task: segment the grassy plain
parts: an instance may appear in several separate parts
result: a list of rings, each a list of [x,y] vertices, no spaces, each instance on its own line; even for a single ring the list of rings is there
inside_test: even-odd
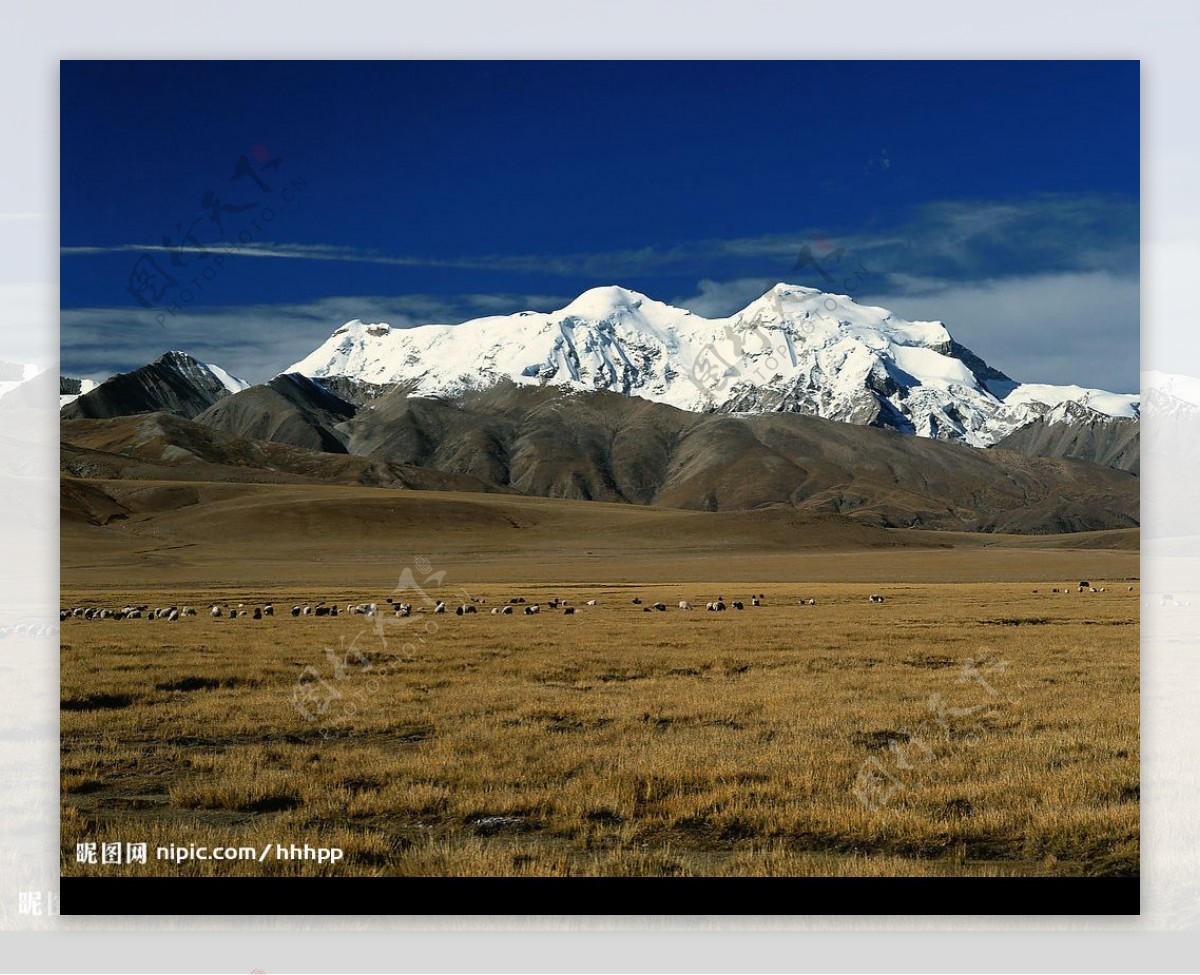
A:
[[[193,604],[202,615],[177,622],[65,620],[61,629],[63,873],[601,874],[640,875],[1136,874],[1138,867],[1139,760],[1137,532],[1031,538],[882,530],[780,509],[724,514],[497,496],[244,485],[146,485],[135,516],[104,526],[63,523],[63,605]],[[291,619],[292,603],[375,601],[382,606],[406,567],[439,599],[479,599],[479,614]],[[333,868],[304,861],[156,863],[153,848],[170,843],[230,846],[303,843],[342,846],[347,859]],[[146,867],[76,864],[75,843],[117,840],[151,845]],[[276,605],[275,619],[208,619],[211,602]],[[492,616],[488,610],[518,596],[544,605],[540,616]],[[298,679],[317,693],[304,716],[293,702]],[[745,600],[745,611],[704,612],[705,601]],[[1052,594],[1084,578],[1106,592]],[[550,597],[570,599],[575,615],[546,609]],[[668,612],[643,611],[660,599]]]

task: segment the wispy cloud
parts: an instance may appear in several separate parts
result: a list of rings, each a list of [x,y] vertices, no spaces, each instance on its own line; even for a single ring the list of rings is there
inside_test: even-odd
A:
[[[433,256],[392,254],[340,245],[252,242],[209,248],[231,257],[333,262],[539,274],[612,281],[643,275],[691,275],[695,277],[773,276],[790,267],[801,247],[821,233],[860,258],[892,273],[965,279],[1006,274],[1075,270],[1127,270],[1136,266],[1138,251],[1138,206],[1135,200],[1101,197],[1045,196],[1013,202],[964,201],[933,203],[918,209],[903,223],[875,232],[846,232],[836,227],[806,227],[790,233],[660,244],[595,253]],[[124,253],[206,253],[205,247],[170,248],[158,243],[127,243],[114,245],[71,245],[60,248],[64,257]]]

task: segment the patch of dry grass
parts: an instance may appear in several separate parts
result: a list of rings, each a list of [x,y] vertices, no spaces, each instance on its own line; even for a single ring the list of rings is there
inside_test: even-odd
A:
[[[1104,594],[1053,596],[1049,584],[825,585],[476,586],[471,593],[488,601],[476,616],[419,616],[378,633],[361,617],[159,621],[65,621],[62,630],[62,758],[64,873],[336,873],[428,875],[649,875],[1132,874],[1138,872],[1138,594],[1112,584]],[[156,863],[153,847],[170,844],[255,845],[270,843],[342,846],[347,859],[335,868],[303,861]],[[148,866],[93,866],[74,863],[75,842],[115,840],[150,843]],[[293,686],[309,665],[342,695],[310,722],[293,705]],[[491,616],[487,608],[515,595],[571,598],[577,615]],[[162,601],[205,606],[214,599],[293,601],[305,595],[283,589],[236,593],[210,588],[161,592]],[[718,594],[747,601],[745,612],[679,612],[679,599],[701,604]],[[64,601],[121,605],[134,592],[66,593]],[[630,602],[634,594],[672,606],[668,613],[647,613]],[[385,593],[323,593],[339,603]],[[750,608],[750,589],[767,594],[766,608]],[[343,657],[343,678],[337,679],[327,647]],[[881,607],[865,600],[876,589],[888,597]],[[344,656],[355,639],[364,656]]]

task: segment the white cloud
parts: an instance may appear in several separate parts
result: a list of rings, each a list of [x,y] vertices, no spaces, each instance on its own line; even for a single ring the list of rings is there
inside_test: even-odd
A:
[[[922,289],[871,292],[862,299],[887,308],[908,319],[943,321],[955,339],[1013,378],[1029,382],[1075,383],[1129,393],[1139,389],[1139,283],[1136,277],[1091,272],[1032,275],[970,283],[950,283],[939,288],[922,281]]]
[[[705,278],[698,283],[696,294],[672,298],[669,303],[690,310],[697,315],[708,318],[725,317],[743,308],[771,286],[780,282],[759,278],[740,278],[735,280],[720,282]]]

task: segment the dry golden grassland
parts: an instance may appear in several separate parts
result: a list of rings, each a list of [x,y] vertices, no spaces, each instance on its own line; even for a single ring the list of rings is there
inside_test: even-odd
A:
[[[363,616],[290,618],[293,602],[385,600],[392,587],[279,585],[280,574],[264,562],[258,587],[244,585],[251,557],[226,534],[239,582],[222,586],[219,554],[158,579],[107,583],[88,564],[96,537],[64,534],[64,605],[190,604],[202,614],[179,622],[65,620],[61,628],[63,874],[722,875],[1137,874],[1139,845],[1138,594],[1123,577],[1136,575],[1136,552],[1064,552],[1020,541],[1000,552],[974,547],[948,569],[944,551],[857,554],[825,561],[818,576],[922,581],[748,583],[741,567],[730,582],[715,563],[689,577],[726,581],[630,583],[610,562],[608,585],[593,562],[561,555],[551,570],[528,557],[493,572],[448,569],[444,586],[429,590],[454,608],[458,588],[483,601],[479,614],[384,618],[382,634]],[[342,847],[344,862],[155,862],[156,845],[306,844]],[[76,842],[148,842],[145,867],[77,864]],[[307,720],[292,699],[307,666],[342,696]],[[268,602],[285,615],[265,620],[207,618],[211,602]],[[1104,593],[1053,595],[1050,587],[1078,581],[1080,568],[1109,567]],[[642,579],[688,578],[669,554],[638,556]],[[492,616],[489,608],[517,596],[544,604],[541,616]],[[743,612],[706,613],[702,605],[718,595],[747,602]],[[1021,582],[952,582],[969,563],[979,578],[1006,575]],[[576,615],[546,609],[549,597],[570,599]],[[644,612],[632,597],[667,603],[668,612]],[[521,584],[521,579],[585,579],[575,584]],[[812,578],[794,561],[781,578]],[[765,607],[751,608],[750,593],[765,593]],[[340,679],[326,647],[343,660]]]

